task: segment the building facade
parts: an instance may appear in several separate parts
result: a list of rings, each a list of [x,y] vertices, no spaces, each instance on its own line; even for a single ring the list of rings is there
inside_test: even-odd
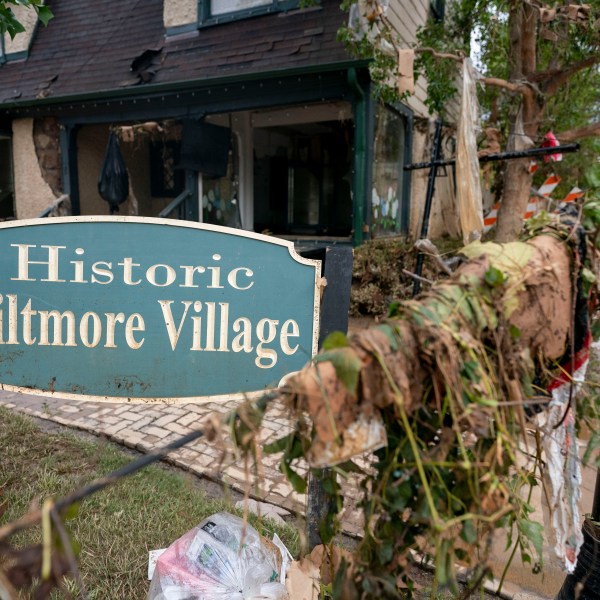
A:
[[[294,0],[146,0],[137,2],[52,0],[49,4],[55,16],[47,27],[35,26],[28,11],[18,15],[28,27],[13,40],[3,39],[0,72],[0,218],[33,218],[47,213],[60,200],[59,212],[77,215],[108,214],[110,209],[97,190],[111,133],[117,137],[129,177],[129,193],[118,214],[189,219],[269,233],[294,240],[299,246],[326,243],[360,243],[372,237],[415,231],[419,211],[410,200],[423,186],[423,178],[403,172],[403,165],[428,156],[428,115],[423,100],[427,85],[418,80],[415,95],[405,104],[386,105],[373,98],[367,61],[353,58],[335,36],[349,18],[337,1],[325,0],[303,8]],[[389,2],[389,16],[408,45],[415,40],[416,29],[444,3],[422,0]]]

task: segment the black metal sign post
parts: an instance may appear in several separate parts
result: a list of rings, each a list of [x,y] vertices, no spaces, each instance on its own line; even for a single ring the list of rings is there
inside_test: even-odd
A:
[[[323,276],[328,280],[321,300],[319,346],[320,349],[325,338],[334,331],[347,332],[349,311],[353,259],[352,248],[348,246],[332,246],[325,248],[302,252],[303,256],[323,261]],[[319,531],[320,526],[331,511],[332,497],[325,491],[323,480],[330,477],[330,469],[310,469],[308,477],[308,486],[306,515],[307,539],[309,551],[322,542]]]

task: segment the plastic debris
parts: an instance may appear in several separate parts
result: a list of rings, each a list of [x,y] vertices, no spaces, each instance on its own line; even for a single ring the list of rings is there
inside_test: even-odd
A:
[[[235,503],[236,509],[243,510],[247,508],[248,511],[261,517],[265,517],[271,519],[281,525],[285,524],[284,516],[289,516],[291,513],[287,510],[272,504],[257,501],[252,499],[242,500]]]
[[[227,513],[218,513],[206,519],[173,543],[157,560],[147,600],[287,600],[288,595],[282,582],[281,565],[287,566],[287,557],[283,557],[279,549],[262,538],[255,529],[238,517]]]

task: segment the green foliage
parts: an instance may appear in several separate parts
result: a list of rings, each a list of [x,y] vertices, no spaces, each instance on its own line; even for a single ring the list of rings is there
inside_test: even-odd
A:
[[[466,256],[490,262],[481,282],[478,277],[464,277],[440,283],[418,299],[395,303],[395,317],[356,338],[354,345],[339,334],[330,338],[326,352],[318,357],[317,362],[336,362],[363,378],[360,392],[337,396],[338,416],[361,410],[361,404],[380,414],[386,430],[387,444],[374,452],[374,461],[361,473],[362,507],[365,522],[364,537],[355,553],[353,583],[366,598],[396,598],[401,587],[410,598],[414,588],[410,568],[414,551],[435,566],[435,582],[451,591],[457,588],[455,565],[459,563],[471,568],[475,587],[485,576],[493,532],[499,528],[507,533],[510,555],[501,582],[515,556],[537,573],[541,570],[544,530],[531,505],[532,489],[539,484],[543,466],[540,436],[523,443],[527,419],[523,398],[542,395],[553,376],[542,356],[530,356],[522,344],[522,332],[508,321],[516,294],[523,286],[523,273],[532,257],[530,244],[515,242],[508,244],[473,244],[461,250]],[[283,452],[283,462],[291,468],[304,457],[318,455],[320,423],[306,424],[304,413],[298,413],[298,429],[269,448]],[[577,402],[577,423],[588,430],[589,442],[585,460],[595,460],[599,448],[597,392]],[[323,540],[331,540],[337,531],[337,516],[345,507],[339,484],[328,476],[323,485],[334,503],[320,529]],[[557,215],[548,215],[534,230],[557,236],[574,251],[577,241],[568,222],[563,223]],[[347,462],[328,469],[331,474],[344,478],[359,470],[354,462]],[[590,262],[582,267],[582,278],[596,271],[594,253],[589,252]],[[594,228],[600,229],[600,215],[584,204],[585,214],[598,219]],[[337,437],[345,440],[340,421],[333,422]],[[403,356],[416,366],[402,370]],[[590,276],[589,293],[597,283]],[[355,392],[354,386],[345,381],[346,389]],[[302,403],[297,396],[294,401],[300,409]],[[414,377],[413,368],[421,371]]]
[[[19,33],[25,31],[23,25],[19,22],[15,16],[11,6],[24,6],[33,9],[37,14],[40,21],[45,25],[53,18],[53,14],[49,7],[44,5],[44,0],[2,0],[0,3],[0,33],[8,33],[13,38]]]
[[[358,376],[362,364],[358,358],[350,348],[338,348],[328,352],[321,353],[315,358],[315,362],[329,362],[334,366],[337,376],[351,393],[354,393],[358,384]]]
[[[579,128],[596,121],[599,110],[600,69],[592,63],[600,54],[600,32],[597,24],[600,17],[600,0],[588,0],[577,19],[567,18],[565,8],[550,2],[534,4],[539,7],[559,10],[559,16],[537,24],[533,44],[536,61],[533,73],[520,74],[515,67],[521,60],[517,45],[510,42],[509,25],[512,17],[523,9],[524,3],[505,0],[458,0],[446,3],[446,14],[443,21],[431,19],[417,32],[415,75],[423,75],[428,82],[425,102],[431,112],[446,116],[448,109],[457,98],[458,67],[460,63],[455,60],[439,57],[439,53],[460,56],[472,56],[477,69],[484,77],[519,83],[528,82],[536,94],[535,102],[538,107],[535,123],[527,123],[537,145],[549,130],[558,133]],[[376,1],[365,3],[367,13],[360,31],[345,27],[340,30],[340,38],[355,55],[369,60],[377,95],[387,101],[402,100],[395,88],[396,55],[388,49],[406,48],[407,44],[397,36],[385,14],[378,17]],[[477,86],[483,127],[494,127],[500,131],[501,143],[505,145],[522,101],[521,95],[490,84]],[[567,155],[561,163],[539,161],[540,167],[534,177],[534,185],[540,185],[552,171],[561,177],[561,182],[553,197],[563,197],[575,184],[584,187],[584,174],[588,166],[597,160],[598,150],[591,139],[581,139],[579,152]],[[492,190],[499,199],[502,194],[503,165],[494,165],[493,170]],[[566,80],[556,89],[551,89],[553,81],[563,72],[568,73]],[[350,0],[343,0],[342,8],[347,9],[355,3]],[[580,69],[577,65],[588,65]]]

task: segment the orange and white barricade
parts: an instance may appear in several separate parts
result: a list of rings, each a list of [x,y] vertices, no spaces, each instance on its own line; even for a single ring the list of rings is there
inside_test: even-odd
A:
[[[524,218],[529,218],[536,214],[543,209],[547,208],[547,201],[539,196],[549,199],[551,194],[560,182],[560,177],[554,174],[549,176],[538,190],[537,195],[531,197],[524,214]],[[496,223],[497,219],[497,214],[501,203],[495,203],[490,210],[484,217],[484,232],[488,232]],[[530,167],[530,171],[534,165]]]

